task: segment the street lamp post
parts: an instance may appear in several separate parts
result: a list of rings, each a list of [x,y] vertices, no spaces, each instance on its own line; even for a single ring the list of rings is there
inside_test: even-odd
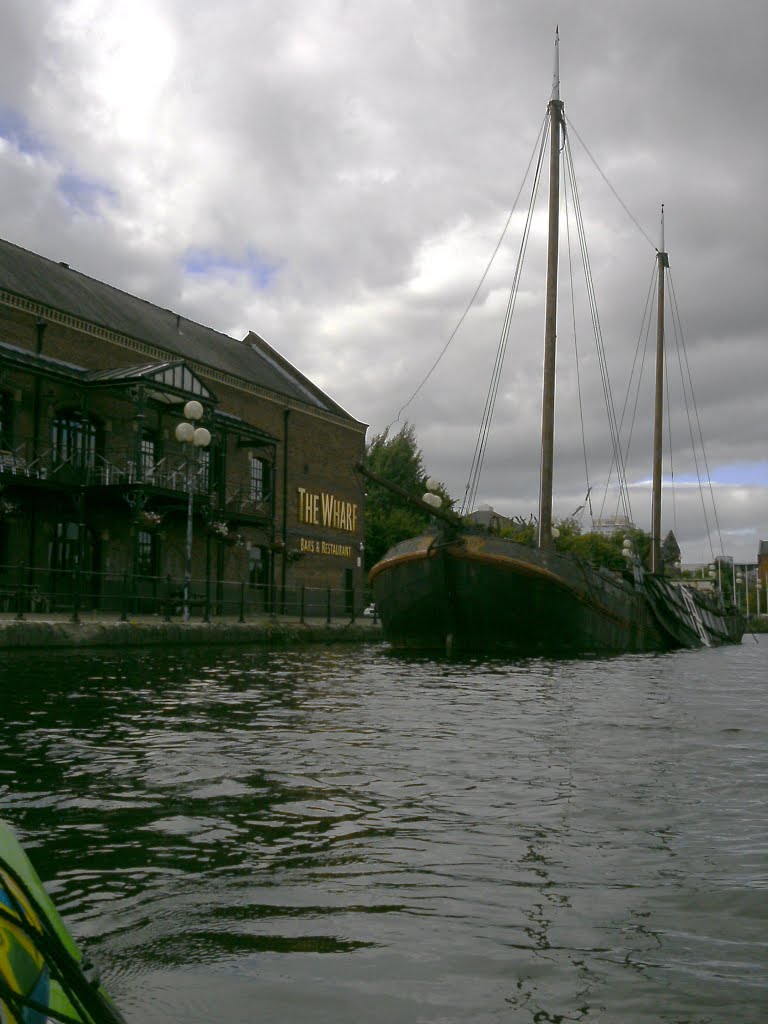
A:
[[[749,589],[749,568],[745,563],[744,570],[744,581],[745,603],[745,616],[748,621],[750,618]]]
[[[191,473],[192,459],[197,463],[197,450],[209,446],[211,439],[211,434],[204,426],[194,426],[203,416],[203,407],[197,400],[191,400],[184,405],[185,420],[176,425],[175,434],[176,440],[183,445],[192,445],[191,453],[187,459],[186,468],[187,511],[185,565],[183,600],[183,621],[190,621],[190,600],[192,569],[193,513],[193,490]]]

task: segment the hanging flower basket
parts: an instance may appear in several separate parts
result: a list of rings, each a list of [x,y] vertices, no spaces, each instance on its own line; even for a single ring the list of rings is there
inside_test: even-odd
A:
[[[9,517],[15,515],[19,510],[19,506],[15,503],[7,499],[0,498],[0,518]]]
[[[212,536],[229,547],[245,547],[246,543],[245,537],[236,531],[230,529],[229,525],[225,521],[215,520],[209,523],[209,531]]]
[[[212,521],[209,525],[209,532],[215,537],[220,540],[226,541],[230,535],[228,524],[224,521]]]
[[[140,526],[144,529],[150,531],[159,528],[163,520],[162,514],[152,511],[144,510],[139,514],[138,521]]]

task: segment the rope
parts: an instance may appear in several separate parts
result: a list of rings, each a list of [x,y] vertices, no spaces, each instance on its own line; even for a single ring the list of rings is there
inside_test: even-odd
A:
[[[571,307],[571,314],[576,374],[582,445],[585,469],[585,478],[587,489],[584,505],[588,502],[592,488],[590,483],[584,420],[584,416],[580,375],[580,364],[577,337],[575,302],[575,293],[573,277],[573,266],[571,242],[571,230],[568,203],[568,192],[564,189],[564,202],[566,214],[566,231]],[[578,508],[571,518],[575,518],[580,510]]]
[[[673,325],[676,341],[679,334],[678,356],[686,408],[700,494],[712,561],[715,557],[704,499],[704,492],[699,471],[695,445],[683,374],[683,362],[685,367],[698,433],[699,442],[707,480],[720,550],[723,554],[723,543],[714,495],[711,476],[708,464],[701,425],[696,402],[692,376],[688,360],[682,326],[670,270],[667,275],[670,286]]]
[[[658,251],[657,247],[632,213],[611,183],[581,138],[573,123],[569,121],[569,127],[574,133],[590,159],[608,187],[638,230],[655,251]]]
[[[624,429],[624,425],[636,371],[637,377],[628,436],[624,451],[625,466],[628,462],[634,426],[636,421],[640,390],[645,362],[648,350],[651,325],[652,297],[656,280],[657,262],[654,258],[652,267],[650,281],[642,316],[631,372],[626,391],[619,424],[620,434]],[[604,491],[600,509],[600,516],[602,517],[616,460],[612,459]],[[618,514],[619,502],[617,498],[615,514]],[[638,357],[640,357],[640,364],[638,369]]]
[[[672,501],[672,515],[673,531],[677,536],[676,497],[676,492],[673,455],[674,451],[672,439],[672,420],[670,394],[670,390],[669,386],[670,382],[668,368],[668,359],[664,360],[664,377],[666,405],[666,417],[668,453],[670,472],[670,486]],[[678,348],[678,360],[679,358],[679,346]]]
[[[613,452],[620,488],[620,498],[625,515],[631,520],[631,513],[624,461],[619,440],[619,428],[614,407],[606,355],[599,315],[584,224],[573,161],[572,149],[569,142],[565,152],[565,164],[571,190],[587,291],[588,304],[593,327],[593,331],[601,374],[601,380]]]
[[[461,515],[470,511],[475,502],[490,431],[509,335],[512,317],[516,303],[524,259],[530,234],[534,208],[542,171],[546,140],[547,115],[538,137],[539,151],[531,189],[531,194],[516,265],[489,386],[486,396],[484,408],[461,510]],[[526,173],[526,179],[532,162],[531,158]]]
[[[442,359],[459,330],[474,303],[489,272],[503,241],[523,190],[541,137],[546,127],[547,118],[545,118],[535,143],[522,181],[496,245],[472,295],[437,358],[415,390],[399,410],[396,417],[386,428],[385,434],[399,421],[402,414],[407,409],[423,388]]]

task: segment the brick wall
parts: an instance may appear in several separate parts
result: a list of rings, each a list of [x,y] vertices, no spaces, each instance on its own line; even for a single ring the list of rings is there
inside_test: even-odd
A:
[[[195,370],[218,399],[217,409],[233,415],[276,438],[274,480],[276,498],[272,563],[275,585],[342,588],[348,584],[350,570],[359,608],[363,599],[364,576],[360,551],[364,535],[363,486],[353,467],[364,453],[364,425],[277,395],[257,394],[223,381],[196,364]],[[87,369],[110,369],[180,358],[177,354],[152,352],[152,345],[109,337],[109,329],[84,329],[57,321],[51,310],[44,335],[42,354]],[[50,438],[50,420],[57,409],[78,404],[78,388],[74,384],[45,377],[39,378],[19,369],[2,370],[0,386],[14,395],[15,435],[32,437],[36,393],[41,417],[38,426],[41,438]],[[98,420],[109,444],[136,447],[136,405],[125,391],[89,389],[87,410]],[[102,541],[102,562],[118,569],[128,568],[132,526],[128,523],[129,508],[120,506],[90,511],[94,529]],[[39,308],[26,310],[3,304],[0,308],[0,340],[35,353]],[[324,523],[300,523],[298,488],[355,509],[354,515]],[[164,415],[148,406],[145,427],[158,432],[166,445],[173,446],[173,428],[181,414],[174,409]],[[227,577],[247,579],[249,551],[237,548],[222,551],[219,568]],[[249,449],[230,440],[227,451],[227,472],[244,481],[249,473]],[[166,535],[163,547],[168,568],[177,568],[183,543],[179,528]],[[242,531],[252,544],[265,544],[269,530],[247,525]],[[205,570],[206,547],[196,538],[194,574]],[[47,548],[39,538],[35,559],[44,559]],[[20,549],[25,547],[19,527]]]

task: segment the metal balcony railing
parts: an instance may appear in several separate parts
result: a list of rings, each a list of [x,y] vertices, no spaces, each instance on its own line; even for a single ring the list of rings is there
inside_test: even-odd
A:
[[[143,452],[139,469],[134,448],[124,445],[106,445],[65,450],[49,443],[35,451],[33,442],[28,439],[0,450],[0,484],[17,484],[28,481],[44,481],[67,486],[106,487],[144,486],[153,490],[186,494],[189,490],[198,495],[219,495],[223,503],[222,514],[263,522],[271,520],[274,513],[274,494],[270,492],[256,493],[247,472],[227,473],[222,487],[217,483],[214,470],[221,471],[219,466],[214,467],[210,460],[202,461],[198,455],[171,451],[156,459]]]
[[[142,483],[151,487],[177,492],[209,493],[210,466],[182,453],[164,456],[156,460],[144,458],[139,473],[134,452],[123,446],[108,446],[102,450],[84,448],[67,450],[50,444],[34,452],[32,440],[26,440],[0,451],[0,481],[10,478],[61,482],[90,486],[122,486]]]

